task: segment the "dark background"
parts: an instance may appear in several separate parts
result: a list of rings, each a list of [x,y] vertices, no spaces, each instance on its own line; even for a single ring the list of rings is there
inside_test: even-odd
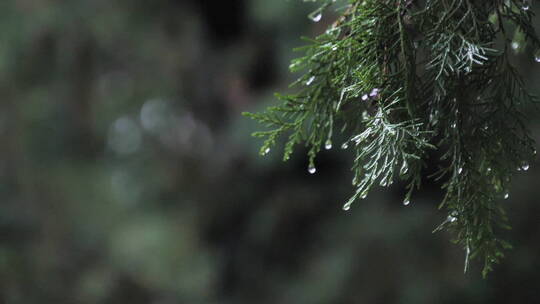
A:
[[[377,190],[346,213],[340,208],[351,193],[351,154],[339,149],[322,152],[317,162],[317,175],[307,174],[305,152],[300,148],[290,162],[283,163],[277,147],[266,157],[258,156],[260,141],[249,136],[261,126],[239,115],[243,111],[258,111],[274,102],[273,91],[286,92],[288,83],[296,78],[287,71],[290,58],[301,55],[290,50],[303,44],[298,37],[320,34],[334,18],[327,13],[319,23],[312,23],[306,16],[315,6],[298,0],[189,0],[92,0],[6,0],[0,2],[0,303],[162,303],[295,303],[540,303],[540,203],[539,170],[535,164],[515,179],[509,201],[504,201],[514,229],[501,234],[516,246],[488,279],[481,279],[479,263],[463,275],[464,250],[452,244],[448,233],[430,233],[446,216],[436,208],[442,196],[438,185],[428,180],[409,207],[402,206],[403,184]],[[520,44],[515,59],[532,90],[540,94],[540,65],[533,62],[533,51]],[[531,124],[534,136],[540,139],[538,114]]]

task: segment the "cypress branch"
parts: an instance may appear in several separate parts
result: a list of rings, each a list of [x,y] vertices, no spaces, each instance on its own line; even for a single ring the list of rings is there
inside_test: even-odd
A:
[[[532,24],[533,14],[528,0],[350,0],[327,31],[314,39],[306,39],[307,45],[299,49],[305,55],[292,61],[290,71],[305,71],[303,76],[293,84],[298,93],[290,95],[275,95],[282,103],[262,113],[244,115],[259,121],[270,130],[253,134],[264,139],[260,154],[266,154],[279,138],[286,137],[283,160],[288,160],[296,145],[303,143],[308,147],[308,171],[315,174],[315,157],[322,147],[331,149],[334,134],[341,132],[348,138],[341,147],[353,150],[355,156],[352,164],[354,192],[343,208],[348,211],[354,202],[366,197],[374,185],[388,187],[397,177],[406,181],[408,190],[403,202],[408,205],[415,190],[420,188],[426,154],[432,150],[440,151],[439,169],[432,177],[441,182],[446,195],[438,208],[446,210],[446,220],[434,231],[447,230],[453,232],[455,242],[466,250],[465,271],[473,257],[482,260],[484,277],[499,262],[510,245],[497,237],[497,230],[510,228],[500,201],[508,197],[510,181],[518,169],[526,171],[536,152],[533,141],[526,126],[527,118],[524,111],[538,102],[537,98],[528,93],[519,74],[509,61],[512,42],[509,29],[515,29],[534,50],[540,49],[540,42]],[[336,4],[331,0],[322,0],[320,8],[309,16],[317,23],[326,10]]]

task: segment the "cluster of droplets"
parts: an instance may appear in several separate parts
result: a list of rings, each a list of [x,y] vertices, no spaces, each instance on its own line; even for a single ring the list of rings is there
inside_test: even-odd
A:
[[[521,165],[516,169],[519,171],[528,171],[530,167],[529,163],[525,161],[523,161]]]
[[[458,214],[457,211],[452,211],[448,216],[446,221],[450,223],[453,223],[457,221],[459,219],[457,218]]]
[[[369,99],[377,99],[379,95],[380,91],[380,89],[378,88],[373,88],[371,92],[368,94],[366,94],[362,95],[361,99],[364,101],[367,101]]]
[[[265,149],[261,151],[261,155],[265,156],[266,155],[270,152],[271,149],[268,147],[265,148]]]

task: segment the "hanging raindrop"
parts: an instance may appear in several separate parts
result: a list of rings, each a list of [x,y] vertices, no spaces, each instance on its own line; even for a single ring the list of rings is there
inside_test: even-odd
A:
[[[314,165],[312,164],[308,167],[308,171],[311,175],[312,174],[316,173],[316,169]]]
[[[350,210],[350,205],[349,204],[345,204],[343,207],[343,210],[346,211]]]
[[[315,76],[311,76],[306,82],[305,84],[308,86],[312,84],[314,82],[315,78]]]
[[[314,22],[319,22],[322,18],[322,13],[318,12],[320,13],[316,13],[315,15],[310,16],[310,19]]]
[[[332,143],[330,139],[328,139],[325,144],[325,149],[328,150],[332,149]]]
[[[507,191],[504,195],[504,199],[508,199],[509,198],[509,194]]]
[[[268,146],[263,152],[262,155],[267,155],[270,151],[271,150]]]
[[[524,9],[525,11],[530,9],[531,1],[529,0],[523,0],[522,7],[523,11]]]
[[[521,168],[523,171],[527,171],[528,170],[530,166],[529,167],[529,163],[525,162],[523,162]]]
[[[346,149],[348,149],[348,143],[346,142],[342,144],[341,148],[345,150]]]
[[[460,174],[463,172],[463,168],[461,166],[459,169],[458,167],[457,173]]]
[[[406,206],[408,206],[410,204],[410,200],[411,199],[407,198],[403,201],[403,205]]]
[[[400,174],[403,175],[407,174],[409,169],[408,170],[408,166],[407,162],[403,162],[403,164],[400,170]]]

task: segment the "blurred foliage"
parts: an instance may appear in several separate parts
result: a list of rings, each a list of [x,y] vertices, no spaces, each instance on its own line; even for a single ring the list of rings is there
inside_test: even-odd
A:
[[[255,157],[259,143],[248,136],[256,127],[239,112],[265,106],[273,92],[289,83],[286,67],[301,33],[319,33],[331,17],[314,26],[307,18],[311,5],[293,1],[228,1],[226,7],[209,0],[109,1],[7,0],[0,3],[0,76],[1,81],[0,129],[0,303],[406,303],[532,303],[537,299],[540,216],[535,165],[527,176],[517,180],[508,203],[515,229],[509,232],[515,246],[495,276],[485,281],[474,275],[462,275],[460,249],[447,244],[445,235],[433,237],[429,232],[437,223],[436,203],[441,195],[436,184],[419,194],[408,209],[401,206],[402,184],[376,193],[346,216],[339,206],[348,193],[347,151],[326,151],[320,156],[317,175],[311,177],[305,170],[306,159],[297,156],[285,165],[273,150],[266,158]],[[540,76],[528,56],[516,57],[527,71],[531,88]]]

